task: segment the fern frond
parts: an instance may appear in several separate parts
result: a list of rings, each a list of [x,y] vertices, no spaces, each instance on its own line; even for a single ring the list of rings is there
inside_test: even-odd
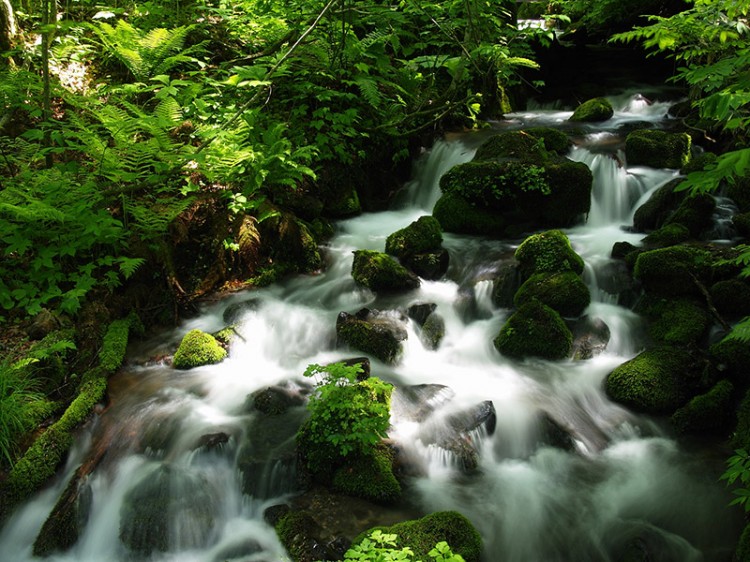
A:
[[[383,96],[378,87],[378,83],[372,78],[364,76],[359,76],[354,80],[362,95],[371,107],[378,109],[381,107],[383,100]]]

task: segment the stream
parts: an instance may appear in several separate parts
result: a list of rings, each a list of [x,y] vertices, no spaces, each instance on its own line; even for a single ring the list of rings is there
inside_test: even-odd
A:
[[[482,534],[486,562],[663,560],[677,562],[730,560],[742,525],[741,509],[726,507],[731,498],[719,480],[726,454],[696,442],[678,442],[665,421],[636,414],[608,400],[603,391],[603,380],[613,368],[636,355],[644,347],[642,319],[623,306],[610,288],[614,265],[609,255],[615,241],[638,243],[644,235],[627,232],[636,208],[659,186],[675,177],[676,171],[627,166],[616,148],[619,127],[636,121],[662,125],[669,104],[630,94],[611,98],[617,114],[604,124],[580,126],[570,158],[588,164],[594,175],[591,211],[585,224],[564,230],[587,265],[584,275],[593,299],[585,314],[606,323],[611,335],[606,351],[582,361],[508,360],[491,343],[511,311],[492,304],[492,278],[521,242],[444,234],[451,261],[448,273],[439,281],[423,281],[420,288],[404,295],[377,295],[355,284],[351,276],[354,249],[384,250],[386,236],[430,212],[439,195],[438,178],[453,166],[469,160],[487,133],[458,135],[437,142],[415,165],[415,173],[391,211],[367,214],[337,223],[336,234],[325,248],[327,267],[320,275],[298,277],[206,306],[200,315],[132,351],[126,367],[110,380],[110,406],[81,432],[61,476],[19,509],[0,531],[0,559],[6,562],[32,561],[32,543],[75,470],[105,440],[109,448],[87,483],[90,515],[77,543],[69,551],[46,558],[59,562],[152,560],[161,562],[276,561],[289,559],[273,530],[263,519],[264,509],[288,501],[299,492],[293,463],[268,463],[249,479],[238,467],[256,447],[290,447],[294,428],[259,429],[246,403],[249,394],[272,385],[285,385],[302,396],[309,391],[301,376],[309,363],[323,364],[362,354],[336,347],[335,322],[340,311],[404,309],[417,302],[435,303],[445,322],[445,337],[436,351],[424,348],[416,325],[410,320],[402,360],[394,367],[372,361],[372,374],[397,385],[445,385],[436,414],[420,423],[394,406],[390,437],[420,469],[404,486],[410,509],[420,513],[454,509],[467,516]],[[429,425],[488,400],[493,402],[497,420],[494,432],[476,431],[470,437],[479,454],[477,472],[465,475],[453,454],[423,439]],[[239,335],[224,362],[187,371],[173,370],[167,362],[149,359],[172,354],[184,334],[195,327],[212,333],[224,327],[227,308],[250,301],[237,322]],[[565,127],[570,111],[541,109],[513,114],[493,125],[494,131],[533,126]],[[147,483],[165,482],[162,509],[169,514],[166,522],[127,519],[134,501],[150,502]],[[163,525],[164,551],[145,555],[126,548],[120,536],[145,532],[139,525]],[[544,442],[544,419],[551,419],[573,438],[570,451]],[[195,447],[205,435],[228,435],[228,440],[217,447]],[[646,549],[660,557],[644,558]]]

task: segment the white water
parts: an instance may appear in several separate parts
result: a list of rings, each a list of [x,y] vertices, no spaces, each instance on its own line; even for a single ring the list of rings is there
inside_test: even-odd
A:
[[[438,384],[448,387],[435,397],[436,414],[419,423],[395,411],[390,435],[423,472],[410,480],[410,501],[425,512],[453,508],[469,517],[483,536],[486,561],[616,561],[632,539],[644,541],[666,561],[729,560],[738,523],[716,478],[720,464],[681,449],[661,425],[608,401],[601,388],[608,372],[640,351],[639,318],[617,304],[617,297],[597,287],[614,241],[638,242],[642,236],[623,231],[639,201],[675,172],[627,168],[609,156],[576,147],[570,156],[591,166],[596,180],[588,223],[567,231],[576,250],[584,257],[594,300],[586,313],[605,322],[612,334],[605,352],[587,361],[510,361],[497,353],[491,343],[510,311],[492,305],[490,280],[517,243],[447,235],[444,244],[451,254],[451,267],[444,281],[424,281],[420,289],[404,296],[378,296],[355,285],[350,275],[353,249],[383,249],[387,235],[429,212],[439,194],[438,178],[454,164],[471,159],[474,151],[460,139],[438,143],[420,164],[399,210],[367,215],[341,222],[327,250],[331,267],[319,276],[296,278],[279,285],[240,295],[213,306],[142,352],[146,356],[174,349],[181,336],[193,327],[213,331],[223,327],[222,312],[230,305],[253,297],[259,306],[245,314],[238,328],[244,339],[234,344],[226,362],[180,373],[162,364],[134,366],[115,381],[113,404],[90,431],[92,441],[108,431],[116,431],[115,443],[89,482],[93,493],[92,515],[83,535],[70,551],[50,558],[58,562],[138,560],[119,540],[123,499],[140,481],[152,479],[163,466],[197,487],[206,497],[213,524],[207,533],[189,513],[171,518],[168,552],[147,558],[154,561],[285,560],[285,554],[271,527],[262,522],[263,509],[291,498],[296,488],[287,476],[267,483],[267,475],[285,471],[274,464],[265,470],[257,497],[243,494],[237,463],[243,449],[265,439],[253,414],[242,408],[248,394],[265,386],[299,380],[307,364],[328,362],[361,354],[335,347],[335,325],[337,314],[366,306],[388,311],[417,302],[434,302],[445,321],[446,335],[437,351],[425,350],[410,322],[403,360],[394,368],[373,362],[373,374],[399,385]],[[0,533],[0,559],[15,562],[30,560],[33,540],[77,464],[87,456],[89,439],[82,439],[71,456],[64,477],[19,510]],[[443,417],[485,401],[492,400],[498,419],[493,435],[476,430],[469,437],[479,450],[479,471],[463,475],[454,455],[427,439]],[[572,452],[546,445],[542,437],[542,416],[550,417],[574,439]],[[658,120],[653,107],[635,100],[620,106],[614,120]],[[230,436],[229,442],[214,451],[192,451],[196,438],[221,431]],[[564,112],[538,112],[513,117],[534,124],[555,122]],[[591,146],[611,139],[594,130],[581,144]]]

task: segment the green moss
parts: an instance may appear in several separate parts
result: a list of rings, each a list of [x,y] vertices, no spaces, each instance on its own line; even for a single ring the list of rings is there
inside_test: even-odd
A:
[[[626,139],[625,151],[628,164],[636,166],[647,166],[657,168],[681,168],[687,164],[690,158],[691,138],[687,133],[674,133],[651,129],[644,129],[631,132]]]
[[[731,417],[731,405],[734,389],[732,383],[727,380],[722,380],[706,393],[694,397],[684,406],[680,408],[672,415],[671,420],[675,428],[681,433],[714,431],[724,429]]]
[[[433,210],[433,215],[438,221],[444,231],[461,234],[466,234],[496,236],[502,235],[508,225],[508,221],[501,215],[490,210],[477,207],[456,193],[444,193],[437,202]]]
[[[226,358],[227,352],[214,337],[200,330],[194,329],[187,333],[183,338],[173,358],[173,366],[177,369],[188,369],[204,365],[219,363]]]
[[[679,206],[671,216],[667,219],[667,225],[678,224],[686,228],[692,236],[698,238],[702,231],[712,226],[713,222],[713,214],[716,206],[714,197],[706,193],[701,194],[692,194],[683,199]]]
[[[362,208],[361,203],[357,192],[353,187],[336,196],[332,196],[324,201],[324,213],[328,216],[334,218],[343,218],[352,216],[362,213]]]
[[[596,122],[605,121],[611,118],[614,114],[613,108],[608,99],[599,97],[591,99],[584,102],[577,107],[569,120],[576,122]]]
[[[276,524],[275,529],[280,541],[284,546],[294,561],[310,560],[309,555],[310,541],[316,539],[320,531],[320,527],[308,513],[300,511],[293,511],[282,516]]]
[[[572,249],[568,238],[561,230],[552,230],[529,236],[518,248],[514,254],[519,263],[519,268],[525,276],[529,276],[536,273],[555,273],[569,270],[581,275],[584,268],[584,263],[581,257]]]
[[[652,414],[670,414],[683,404],[686,398],[686,390],[683,378],[691,369],[693,358],[687,352],[667,347],[660,347],[645,351],[614,369],[606,378],[605,387],[608,396],[613,400],[637,411]]]
[[[340,314],[336,329],[339,339],[354,349],[367,353],[387,364],[395,364],[401,356],[403,350],[400,338],[385,326],[347,315],[343,321]]]
[[[525,131],[510,131],[498,134],[489,138],[478,148],[473,159],[474,162],[491,160],[512,159],[521,160],[525,162],[541,164],[549,158],[544,141],[541,137],[533,135]]]
[[[590,303],[590,294],[588,288],[577,273],[570,271],[564,271],[556,273],[541,273],[533,275],[519,288],[514,297],[514,305],[519,306],[535,298],[556,311],[564,317],[579,317]]]
[[[714,305],[719,312],[726,315],[731,318],[738,318],[750,315],[750,284],[738,279],[730,279],[716,282],[709,290]]]
[[[696,343],[703,337],[711,323],[710,314],[698,303],[689,299],[666,299],[648,295],[640,301],[635,311],[649,319],[648,329],[649,335],[654,342],[660,345],[687,345]]]
[[[568,226],[590,211],[591,193],[593,182],[592,172],[585,164],[564,159],[559,161],[551,162],[545,165],[545,176],[550,187],[550,196],[544,200],[539,212],[543,226],[552,227],[561,227]]]
[[[647,201],[636,210],[633,220],[633,225],[636,230],[640,232],[644,232],[656,229],[665,224],[668,218],[679,205],[682,200],[687,196],[685,192],[679,192],[674,189],[685,180],[682,178],[677,178],[667,183],[659,188],[651,195]]]
[[[106,371],[111,373],[115,371],[122,365],[125,355],[131,323],[131,318],[127,318],[114,321],[110,324],[103,339],[102,348],[99,354],[100,360],[100,366]]]
[[[712,362],[717,368],[738,385],[746,385],[750,380],[750,347],[747,343],[737,339],[725,338],[709,347],[709,354]]]
[[[461,555],[466,562],[480,562],[482,547],[481,537],[470,521],[458,512],[450,511],[431,513],[420,519],[401,522],[388,527],[377,527],[369,529],[354,540],[352,544],[357,544],[377,529],[384,533],[397,535],[396,548],[408,547],[412,549],[416,560],[430,560],[429,551],[433,549],[438,542],[443,541],[447,542],[455,554]]]
[[[515,358],[538,357],[552,360],[563,359],[569,356],[572,348],[572,334],[558,313],[551,308],[534,299],[521,306],[506,322],[493,342],[498,351],[504,355]]]
[[[388,504],[396,502],[401,496],[401,487],[393,473],[393,453],[389,447],[382,444],[374,449],[373,455],[365,455],[350,459],[337,469],[333,477],[333,489],[338,492],[380,503]]]
[[[543,140],[545,148],[550,152],[563,156],[567,154],[572,146],[572,142],[566,134],[558,129],[547,127],[537,127],[526,129],[526,132],[535,137]]]
[[[354,254],[354,259],[352,269],[352,276],[357,283],[369,288],[374,291],[395,292],[412,290],[418,288],[420,284],[419,279],[387,254],[381,252],[366,250],[356,250]]]
[[[416,220],[406,227],[395,232],[388,236],[386,240],[385,252],[399,258],[403,258],[417,254],[422,254],[440,249],[442,241],[442,230],[439,222],[433,216],[423,216]]]
[[[635,261],[634,272],[635,278],[640,280],[647,291],[664,296],[702,296],[696,280],[706,284],[710,272],[712,260],[711,255],[708,251],[699,248],[687,246],[675,246],[666,248],[653,250],[640,253]]]
[[[692,157],[688,163],[681,168],[680,172],[683,176],[693,172],[705,170],[706,166],[715,164],[717,160],[717,154],[710,152],[704,152]]]
[[[211,334],[222,346],[227,347],[231,345],[236,338],[241,337],[236,330],[234,326],[229,326]]]
[[[646,247],[653,248],[661,248],[678,244],[689,240],[691,234],[687,227],[677,223],[666,225],[651,233],[643,239],[643,243]]]

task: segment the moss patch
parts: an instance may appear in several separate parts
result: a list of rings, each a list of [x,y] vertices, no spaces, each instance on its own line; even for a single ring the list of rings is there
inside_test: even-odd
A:
[[[699,287],[695,284],[696,279],[705,284],[710,276],[712,260],[711,254],[707,251],[702,249],[688,246],[674,246],[640,253],[635,261],[634,274],[635,278],[640,280],[647,291],[664,296],[702,296]]]
[[[711,322],[711,318],[708,312],[695,301],[687,299],[666,299],[653,296],[647,296],[636,306],[636,312],[646,317],[649,321],[649,335],[654,342],[661,345],[688,345],[697,342],[706,332]]]
[[[354,254],[354,259],[352,269],[352,276],[357,283],[369,288],[374,291],[394,292],[407,291],[418,288],[420,284],[419,279],[387,254],[380,252],[368,250],[356,250]]]
[[[725,428],[730,421],[732,409],[731,405],[734,387],[728,380],[722,380],[706,393],[694,397],[684,406],[680,408],[672,415],[671,420],[675,428],[681,433],[717,431]]]
[[[199,366],[218,363],[225,359],[227,355],[226,351],[214,337],[200,330],[195,329],[187,333],[183,338],[173,358],[173,366],[177,369],[190,369]]]
[[[584,310],[590,303],[590,294],[588,288],[577,273],[571,271],[565,271],[554,273],[541,273],[533,275],[519,288],[514,297],[514,305],[520,306],[534,298],[553,309],[565,317],[576,317],[581,315]]]
[[[610,102],[605,98],[600,97],[591,99],[584,102],[577,107],[569,120],[576,122],[599,122],[609,120],[614,114],[614,110]]]
[[[631,132],[627,137],[625,149],[628,165],[639,165],[657,168],[670,168],[679,169],[686,165],[690,159],[691,137],[686,133],[674,133],[651,129],[644,129]]]
[[[491,137],[478,148],[473,159],[475,162],[491,160],[513,159],[540,164],[547,160],[549,156],[542,138],[525,131],[508,131]]]
[[[537,273],[555,273],[565,271],[572,271],[578,274],[583,273],[584,263],[582,259],[572,248],[566,235],[561,230],[551,230],[528,237],[515,252],[515,257],[518,261],[520,270],[527,276]]]
[[[386,446],[381,444],[374,450],[372,455],[362,456],[347,460],[334,474],[332,484],[335,491],[376,502],[388,504],[397,501],[401,496],[401,487],[393,473],[393,452]]]
[[[493,342],[498,351],[504,355],[516,358],[522,358],[531,356],[554,360],[565,358],[569,356],[572,348],[572,334],[558,313],[551,308],[534,299],[523,304],[506,322]]]
[[[408,226],[389,235],[386,240],[385,252],[400,258],[436,251],[441,248],[442,238],[442,230],[439,221],[431,216],[423,216],[413,222]]]
[[[502,235],[509,223],[504,217],[489,210],[477,207],[461,196],[455,193],[444,193],[436,203],[433,209],[433,216],[437,219],[444,231],[452,233],[497,236]]]

